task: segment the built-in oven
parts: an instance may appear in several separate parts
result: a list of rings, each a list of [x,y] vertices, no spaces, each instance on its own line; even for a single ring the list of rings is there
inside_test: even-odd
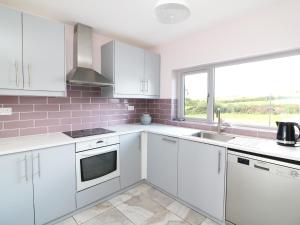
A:
[[[119,148],[119,137],[108,137],[95,140],[80,142],[76,144],[76,163],[77,185],[77,191],[80,191],[120,176],[120,171]]]

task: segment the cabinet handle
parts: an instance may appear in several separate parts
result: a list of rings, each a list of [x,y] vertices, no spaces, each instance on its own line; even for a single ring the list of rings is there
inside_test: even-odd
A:
[[[27,183],[29,179],[28,176],[28,164],[27,157],[26,153],[24,158],[25,164],[25,177],[26,183]]]
[[[31,77],[30,68],[30,64],[27,65],[28,79],[28,87],[31,87]]]
[[[148,84],[149,80],[147,80],[146,82],[145,80],[146,86],[146,91],[148,94],[149,89],[148,88]]]
[[[220,174],[221,170],[221,151],[218,151],[218,174]]]
[[[36,159],[37,157],[38,163],[38,171],[34,174],[37,174],[40,179],[41,173],[40,160],[40,153],[37,153],[37,156],[33,158]]]
[[[162,140],[170,143],[176,144],[177,142],[177,141],[165,138],[162,138]]]
[[[144,90],[144,81],[141,80],[140,83],[140,91],[143,92]]]
[[[19,84],[18,73],[18,64],[16,60],[14,65],[15,67],[15,73],[16,85],[18,88]]]

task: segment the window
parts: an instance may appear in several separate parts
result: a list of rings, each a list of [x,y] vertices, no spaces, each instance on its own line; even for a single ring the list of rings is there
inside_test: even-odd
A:
[[[184,79],[183,86],[186,91],[184,97],[184,116],[186,119],[193,118],[208,118],[208,122],[213,122],[213,112],[217,107],[221,108],[221,113],[222,120],[228,123],[252,126],[275,127],[277,121],[291,121],[300,122],[300,55],[289,55],[289,56],[256,60],[241,63],[217,65],[210,66],[211,73],[206,73],[206,81],[204,76],[199,76],[203,73],[194,73],[193,75],[198,75],[198,78],[192,78],[192,75],[183,75]],[[213,103],[207,105],[205,96],[210,96],[209,101]]]
[[[208,82],[208,73],[206,72],[197,72],[195,73],[189,74],[185,74],[183,80],[184,78],[184,116],[187,118],[206,119],[207,117],[207,104]]]

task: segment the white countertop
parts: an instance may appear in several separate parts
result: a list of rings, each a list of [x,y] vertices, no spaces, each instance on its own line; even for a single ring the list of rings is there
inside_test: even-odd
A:
[[[277,145],[276,141],[272,140],[239,136],[232,140],[226,143],[217,141],[199,138],[190,136],[190,135],[199,131],[200,130],[157,124],[148,125],[130,124],[126,124],[122,125],[112,126],[107,129],[109,129],[117,132],[103,135],[92,136],[74,139],[62,133],[55,133],[7,138],[0,139],[0,155],[10,154],[46,148],[56,146],[101,138],[105,137],[145,131],[148,132],[171,136],[194,141],[227,147],[249,152],[272,156],[293,160],[300,161],[300,147],[288,147]]]

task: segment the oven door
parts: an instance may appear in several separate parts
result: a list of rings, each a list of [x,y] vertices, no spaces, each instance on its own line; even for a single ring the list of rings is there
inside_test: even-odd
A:
[[[120,176],[119,155],[119,145],[113,145],[111,146],[103,147],[89,150],[76,153],[76,162],[77,184],[77,192],[82,190],[101,183],[114,178]]]

